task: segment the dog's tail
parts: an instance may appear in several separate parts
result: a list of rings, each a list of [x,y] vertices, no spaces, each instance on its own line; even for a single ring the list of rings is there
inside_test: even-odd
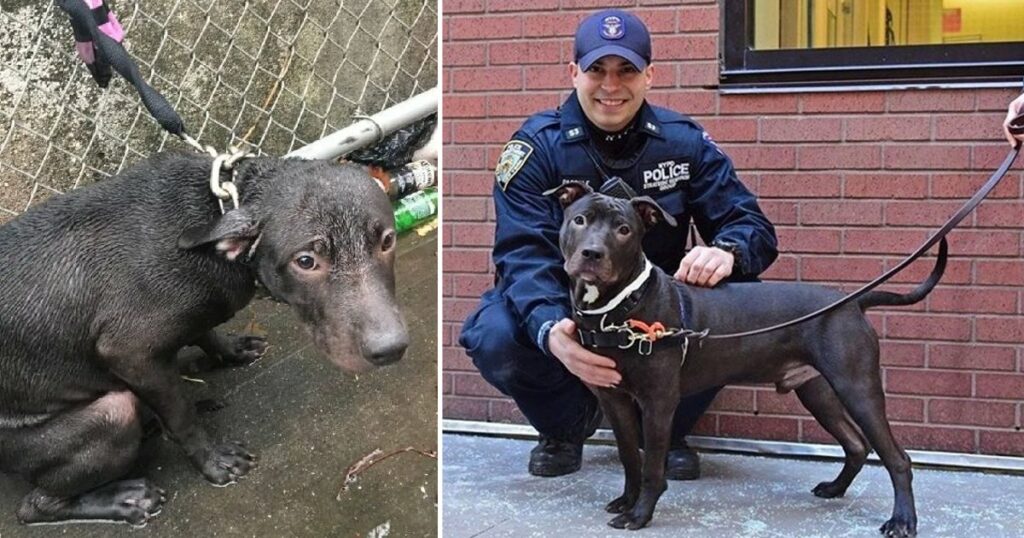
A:
[[[946,266],[948,251],[948,244],[944,237],[940,240],[939,249],[934,268],[928,278],[915,289],[909,293],[903,295],[882,291],[870,291],[857,301],[862,311],[875,306],[901,306],[914,304],[925,298],[937,284],[943,275]]]

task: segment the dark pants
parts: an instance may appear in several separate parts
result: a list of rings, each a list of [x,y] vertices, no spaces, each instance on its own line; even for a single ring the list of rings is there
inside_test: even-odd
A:
[[[465,320],[459,342],[464,347],[485,380],[500,391],[513,399],[534,428],[543,435],[566,440],[577,440],[590,432],[583,432],[586,420],[597,406],[596,397],[555,358],[546,356],[534,343],[535,336],[527,335],[518,321],[501,296],[494,289],[482,296],[480,306]],[[678,406],[673,423],[672,445],[678,446],[710,404],[721,386],[683,399]]]

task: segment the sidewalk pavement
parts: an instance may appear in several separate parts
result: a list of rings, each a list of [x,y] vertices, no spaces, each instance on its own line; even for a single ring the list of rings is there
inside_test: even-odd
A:
[[[893,496],[887,472],[879,465],[866,465],[844,498],[825,500],[813,496],[809,490],[819,482],[834,479],[842,463],[719,453],[702,454],[702,479],[692,482],[669,482],[669,488],[661,498],[649,527],[639,531],[618,531],[605,525],[612,517],[602,507],[621,493],[623,475],[614,445],[586,445],[582,471],[559,478],[532,478],[526,471],[528,455],[534,441],[446,434],[444,440],[442,535],[446,538],[496,537],[631,537],[802,538],[879,537],[878,527],[891,516]],[[921,538],[981,536],[988,538],[1020,538],[1024,533],[1024,476],[927,469],[914,469],[914,485]]]

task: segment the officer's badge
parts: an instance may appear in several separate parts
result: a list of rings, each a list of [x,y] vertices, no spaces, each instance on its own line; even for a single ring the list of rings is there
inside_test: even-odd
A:
[[[619,39],[623,37],[624,33],[624,26],[620,17],[616,16],[607,16],[602,21],[600,35],[605,39]]]
[[[512,140],[506,144],[499,158],[495,171],[496,181],[503,191],[514,176],[522,167],[533,152],[533,148],[525,142],[517,140]]]

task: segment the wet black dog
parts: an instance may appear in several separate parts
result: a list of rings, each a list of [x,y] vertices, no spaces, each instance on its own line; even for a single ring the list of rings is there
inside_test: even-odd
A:
[[[943,239],[933,274],[914,291],[905,295],[874,291],[836,310],[794,326],[754,336],[692,343],[687,354],[680,340],[659,343],[631,341],[629,348],[601,347],[595,350],[614,359],[623,379],[616,388],[593,388],[614,430],[626,477],[624,493],[606,506],[608,511],[620,514],[609,523],[616,528],[638,529],[650,522],[656,503],[667,487],[664,471],[673,414],[681,397],[730,383],[775,383],[781,393],[795,390],[802,403],[842,446],[846,456],[845,465],[836,480],[819,484],[812,493],[823,498],[842,496],[866,460],[869,447],[874,448],[891,476],[895,494],[893,517],[880,528],[888,537],[915,535],[917,522],[911,485],[910,459],[894,440],[886,417],[880,372],[878,338],[863,312],[873,306],[913,304],[927,296],[944,272],[947,250]],[[646,227],[674,220],[649,198],[619,199],[599,194],[587,194],[584,186],[569,184],[556,193],[566,212],[559,240],[567,272],[573,285],[574,318],[584,337],[613,341],[623,335],[629,320],[651,327],[660,322],[664,328],[708,329],[718,334],[743,332],[779,324],[817,310],[843,297],[837,290],[795,283],[728,283],[709,289],[683,285],[647,262],[640,246]],[[638,447],[642,430],[644,451],[642,461]]]
[[[23,523],[75,520],[110,520],[142,525],[160,509],[164,493],[147,480],[119,481],[136,459],[141,437],[140,411],[148,407],[202,475],[216,485],[229,484],[255,466],[254,458],[240,443],[215,443],[195,420],[194,405],[183,398],[174,354],[185,345],[197,345],[229,362],[244,363],[262,354],[266,346],[260,339],[220,337],[212,330],[250,302],[258,279],[275,298],[290,303],[311,332],[318,350],[347,371],[361,371],[401,359],[409,339],[394,297],[395,234],[391,207],[380,187],[357,168],[324,162],[259,158],[239,162],[236,180],[241,196],[240,207],[222,216],[208,185],[212,159],[201,155],[161,154],[139,163],[118,176],[47,201],[0,227],[0,469],[24,476],[34,487],[16,513]]]

